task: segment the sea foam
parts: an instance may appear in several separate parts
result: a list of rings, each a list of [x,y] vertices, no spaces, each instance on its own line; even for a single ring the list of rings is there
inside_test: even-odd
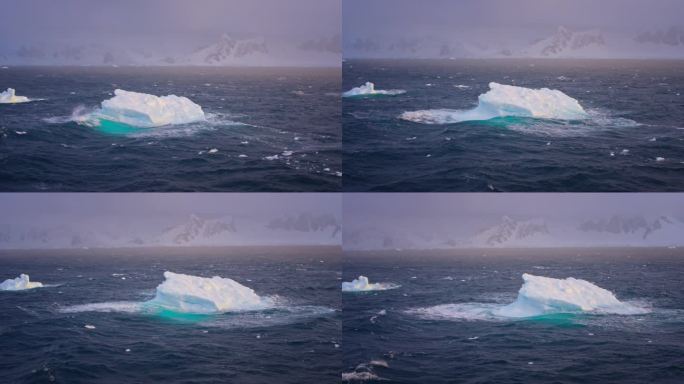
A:
[[[32,101],[28,97],[22,96],[17,96],[14,88],[9,88],[5,91],[0,93],[0,104],[7,104],[24,103]]]
[[[386,96],[398,95],[406,93],[406,91],[399,89],[383,90],[379,90],[375,89],[374,83],[370,82],[366,82],[365,84],[358,87],[355,87],[350,90],[343,93],[342,96],[345,97],[373,96],[376,95],[388,95]]]
[[[100,126],[107,123],[116,123],[139,128],[147,128],[171,125],[185,124],[202,121],[206,121],[206,117],[201,107],[185,97],[181,97],[174,95],[158,96],[118,89],[114,91],[115,96],[102,102],[101,107],[86,114],[74,117],[74,121],[91,126]]]
[[[342,282],[342,292],[356,292],[375,291],[379,291],[393,289],[398,288],[401,286],[393,283],[369,283],[369,279],[365,276],[359,276],[358,279],[355,279],[351,282]]]
[[[26,274],[20,274],[20,276],[16,278],[12,279],[8,279],[1,283],[0,284],[0,291],[13,291],[24,290],[43,287],[44,285],[39,282],[31,282],[29,276]]]
[[[475,109],[465,110],[437,109],[405,112],[400,115],[401,119],[414,122],[428,124],[450,124],[468,121],[488,120],[499,117],[524,117],[546,119],[571,120],[580,120],[590,117],[577,100],[558,90],[552,90],[547,88],[535,89],[499,84],[492,81],[489,85],[490,90],[478,97],[478,105]]]

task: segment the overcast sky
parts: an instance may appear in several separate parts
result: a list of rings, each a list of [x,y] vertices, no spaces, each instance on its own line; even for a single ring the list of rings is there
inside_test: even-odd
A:
[[[573,28],[597,28],[635,31],[657,27],[668,27],[672,25],[681,25],[684,12],[684,1],[677,0],[483,0],[344,0],[343,15],[344,19],[343,30],[346,38],[360,34],[383,34],[395,32],[406,34],[425,34],[433,31],[442,33],[472,29],[501,28],[517,29],[522,28],[553,28],[562,25]]]
[[[573,47],[563,54],[567,56],[579,55],[583,57],[682,57],[684,50],[670,45],[655,47],[635,46],[634,38],[645,32],[665,31],[674,26],[683,26],[684,1],[677,0],[425,0],[344,0],[343,15],[343,44],[345,57],[434,57],[442,54],[441,46],[450,47],[449,55],[455,57],[485,57],[502,52],[515,56],[525,56],[537,54],[536,50],[526,51],[537,41],[553,38],[560,25],[574,32],[588,32],[601,38],[585,52],[573,52]]]
[[[260,36],[301,42],[302,40],[339,35],[341,26],[341,11],[340,0],[114,0],[0,0],[0,47],[17,46],[28,43],[55,42],[69,41],[75,44],[82,41],[105,43],[113,41],[133,42],[140,39],[160,42],[187,41],[207,42],[207,39],[215,39],[223,33],[239,36]]]
[[[469,223],[480,225],[483,220],[499,219],[504,216],[527,218],[542,218],[566,220],[585,220],[620,215],[626,216],[635,215],[669,215],[684,219],[684,194],[637,193],[633,194],[600,193],[596,194],[532,193],[510,193],[498,194],[476,193],[422,193],[366,194],[345,194],[343,204],[345,224],[350,227],[374,221],[393,222],[400,223],[416,219],[429,221],[448,220],[459,226],[468,227]]]
[[[210,218],[223,216],[246,217],[272,219],[286,214],[313,213],[331,213],[340,218],[341,204],[338,194],[317,194],[299,193],[295,194],[271,193],[225,193],[221,194],[205,193],[64,193],[5,193],[0,200],[1,224],[25,224],[47,222],[51,224],[62,222],[67,223],[77,223],[81,221],[109,223],[114,222],[128,222],[132,225],[143,226],[148,222],[156,228],[159,222],[174,224],[192,214]]]

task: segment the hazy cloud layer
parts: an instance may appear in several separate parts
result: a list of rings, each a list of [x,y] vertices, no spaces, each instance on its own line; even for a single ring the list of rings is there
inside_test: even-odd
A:
[[[238,39],[255,38],[265,38],[271,55],[287,48],[295,51],[290,56],[301,55],[300,61],[305,63],[317,58],[309,51],[295,49],[301,45],[321,39],[340,39],[341,9],[339,0],[130,0],[104,1],[80,0],[23,0],[19,1],[2,1],[0,16],[0,55],[13,59],[18,50],[31,53],[40,50],[44,62],[48,63],[55,50],[63,50],[67,47],[86,56],[91,45],[102,46],[109,50],[134,49],[166,56],[180,56],[199,47],[215,43],[224,33]],[[290,58],[287,65],[294,61]]]
[[[567,45],[571,48],[559,56],[639,57],[642,49],[652,56],[684,56],[684,34],[680,15],[684,14],[684,2],[673,0],[604,0],[600,1],[580,0],[437,0],[419,1],[407,0],[344,0],[343,29],[345,56],[351,57],[398,56],[437,56],[447,48],[452,57],[544,56],[532,45],[542,39],[561,40],[567,37],[556,33],[561,25],[573,32],[593,31],[591,35],[568,38]],[[586,48],[577,46],[592,39],[598,42]],[[643,33],[653,33],[657,35],[653,41]],[[402,53],[401,48],[411,47]]]

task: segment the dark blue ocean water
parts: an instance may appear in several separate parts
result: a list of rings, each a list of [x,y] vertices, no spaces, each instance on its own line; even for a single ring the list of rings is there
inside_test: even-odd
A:
[[[28,272],[33,280],[58,286],[15,292],[0,291],[0,382],[5,383],[262,383],[339,383],[341,366],[340,329],[339,252],[328,248],[286,250],[270,249],[211,251],[191,248],[183,251],[156,250],[140,251],[99,251],[3,252],[0,256],[0,280]],[[152,297],[166,270],[206,277],[217,275],[231,278],[254,289],[259,295],[278,295],[289,304],[285,309],[207,316],[180,316],[117,312],[113,303],[121,301],[142,302]],[[113,312],[66,311],[76,305],[109,302]]]
[[[343,333],[344,367],[348,377],[384,379],[398,383],[681,383],[684,378],[684,292],[681,286],[684,263],[679,250],[604,250],[466,251],[458,253],[416,252],[344,253],[344,282],[363,274],[376,282],[391,282],[401,284],[399,289],[362,293],[343,293]],[[435,318],[417,315],[410,310],[445,304],[473,303],[484,306],[513,302],[522,284],[521,274],[525,272],[556,278],[575,277],[585,279],[613,292],[619,299],[651,309],[651,313],[640,315],[557,315],[525,320],[479,320],[467,317]]]
[[[18,67],[0,70],[0,88],[15,87],[17,94],[44,100],[14,105],[0,104],[0,190],[7,191],[335,191],[341,189],[340,69],[135,68],[85,68]],[[77,124],[68,120],[76,108],[93,108],[112,96],[116,88],[161,96],[171,94],[185,96],[201,106],[210,122],[141,130],[119,134]],[[280,155],[277,160],[265,160],[273,155]],[[209,154],[209,149],[218,149],[217,153]],[[293,152],[288,156],[281,156],[286,151]]]
[[[391,96],[345,98],[343,102],[344,189],[350,191],[684,191],[684,61],[658,61],[498,60],[410,61],[348,60],[343,65],[343,91],[370,81],[374,82],[377,89],[404,89],[406,94]],[[521,118],[504,118],[439,125],[430,125],[398,119],[402,112],[429,109],[470,109],[476,105],[478,96],[488,91],[490,82],[533,88],[557,89],[578,100],[591,116],[589,120],[572,122]]]

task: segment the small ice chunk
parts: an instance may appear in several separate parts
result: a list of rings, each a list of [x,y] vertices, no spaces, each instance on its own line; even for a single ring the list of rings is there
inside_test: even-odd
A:
[[[402,94],[407,92],[404,90],[399,89],[385,90],[379,90],[375,89],[375,84],[371,82],[366,82],[364,85],[357,87],[343,93],[342,96],[345,97],[371,96],[376,95],[387,95],[389,96]]]
[[[213,148],[209,150],[208,153],[211,154],[217,153],[219,150],[217,148]]]
[[[0,93],[0,104],[6,104],[25,103],[31,101],[28,97],[22,96],[17,96],[15,92],[16,92],[14,88],[9,88],[5,91]]]
[[[662,162],[666,160],[665,159],[664,157],[656,157],[656,159],[654,159],[658,162]]]
[[[85,326],[84,324],[84,328],[89,329],[96,329],[96,327],[95,326],[90,324],[86,324]]]
[[[359,276],[358,279],[355,279],[351,282],[342,282],[342,292],[352,292],[375,291],[379,291],[392,289],[399,288],[400,285],[392,283],[369,283],[369,279],[365,276]]]
[[[43,287],[43,284],[39,282],[31,282],[28,274],[20,274],[20,276],[16,278],[12,279],[8,279],[1,283],[0,284],[0,291],[13,291],[24,290]]]

